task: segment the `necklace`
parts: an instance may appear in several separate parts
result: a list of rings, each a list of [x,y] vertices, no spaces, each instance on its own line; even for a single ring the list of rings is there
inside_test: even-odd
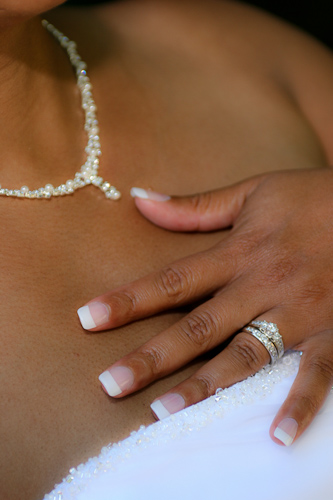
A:
[[[61,196],[73,194],[77,189],[82,188],[90,184],[94,185],[104,192],[106,198],[116,200],[120,198],[121,194],[115,187],[98,175],[99,159],[101,155],[101,151],[98,122],[96,116],[96,106],[92,94],[92,87],[86,72],[87,65],[81,58],[77,52],[76,47],[76,43],[70,40],[62,33],[46,20],[42,20],[43,27],[49,31],[66,51],[70,61],[75,71],[77,79],[77,85],[81,94],[82,107],[85,114],[85,123],[84,128],[86,132],[88,139],[87,145],[85,149],[87,156],[86,161],[79,172],[76,172],[73,179],[69,179],[65,183],[55,187],[50,183],[45,186],[31,191],[26,185],[19,189],[11,189],[3,188],[0,184],[0,196],[4,196],[33,199],[49,199],[54,196]]]

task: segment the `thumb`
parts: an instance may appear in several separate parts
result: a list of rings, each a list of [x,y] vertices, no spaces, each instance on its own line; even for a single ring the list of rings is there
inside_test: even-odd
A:
[[[135,187],[131,188],[131,195],[135,198],[135,202],[138,209],[146,218],[155,224],[169,230],[178,231],[212,231],[232,226],[237,218],[247,198],[257,186],[263,178],[258,176],[225,188],[183,197],[172,197],[149,190]]]

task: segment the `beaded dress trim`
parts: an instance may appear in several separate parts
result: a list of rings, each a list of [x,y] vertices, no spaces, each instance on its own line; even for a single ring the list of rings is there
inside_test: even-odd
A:
[[[289,352],[273,366],[268,365],[253,376],[224,390],[218,389],[215,395],[203,401],[165,419],[157,422],[147,427],[141,426],[138,431],[133,431],[128,438],[118,443],[110,444],[102,449],[100,455],[91,459],[75,468],[70,469],[69,474],[53,491],[45,496],[43,500],[73,500],[89,486],[93,483],[94,479],[111,470],[116,471],[118,466],[146,449],[163,445],[173,440],[178,440],[191,433],[199,431],[214,419],[221,419],[241,406],[251,405],[260,400],[264,399],[273,392],[275,386],[281,381],[296,373],[299,367],[300,353],[296,352]]]

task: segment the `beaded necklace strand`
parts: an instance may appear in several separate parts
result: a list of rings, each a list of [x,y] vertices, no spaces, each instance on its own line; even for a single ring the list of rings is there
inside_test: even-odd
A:
[[[75,71],[77,79],[77,85],[81,94],[81,101],[85,116],[85,122],[84,129],[86,132],[88,139],[87,145],[85,149],[87,156],[86,160],[80,171],[75,173],[74,178],[66,181],[65,183],[55,187],[51,184],[31,191],[26,185],[18,189],[9,189],[5,188],[0,185],[0,196],[5,196],[32,199],[49,199],[53,197],[73,194],[78,189],[91,184],[103,191],[107,199],[117,200],[121,197],[121,193],[113,186],[98,175],[99,161],[101,154],[101,149],[99,135],[99,128],[96,113],[97,108],[92,95],[92,86],[86,72],[87,67],[86,63],[82,60],[77,51],[76,43],[70,40],[50,23],[44,19],[42,22],[43,27],[52,34],[66,52]]]

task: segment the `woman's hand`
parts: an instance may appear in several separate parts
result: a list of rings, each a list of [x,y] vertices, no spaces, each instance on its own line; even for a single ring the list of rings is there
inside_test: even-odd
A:
[[[134,190],[136,205],[143,215],[155,224],[174,231],[210,231],[231,227],[228,237],[209,250],[178,261],[157,272],[98,297],[78,311],[84,328],[95,331],[113,328],[153,314],[207,297],[206,301],[174,325],[116,363],[101,375],[101,380],[107,392],[114,397],[125,396],[174,371],[211,349],[221,346],[221,352],[189,378],[155,401],[151,407],[160,419],[215,394],[216,388],[227,387],[255,373],[270,361],[268,352],[258,339],[241,330],[254,319],[277,323],[286,348],[303,351],[299,372],[288,396],[271,425],[271,436],[275,442],[288,445],[302,434],[322,405],[332,385],[333,373],[333,169],[324,168],[314,170],[282,172],[255,177],[225,189],[183,198],[172,198],[149,191]]]

